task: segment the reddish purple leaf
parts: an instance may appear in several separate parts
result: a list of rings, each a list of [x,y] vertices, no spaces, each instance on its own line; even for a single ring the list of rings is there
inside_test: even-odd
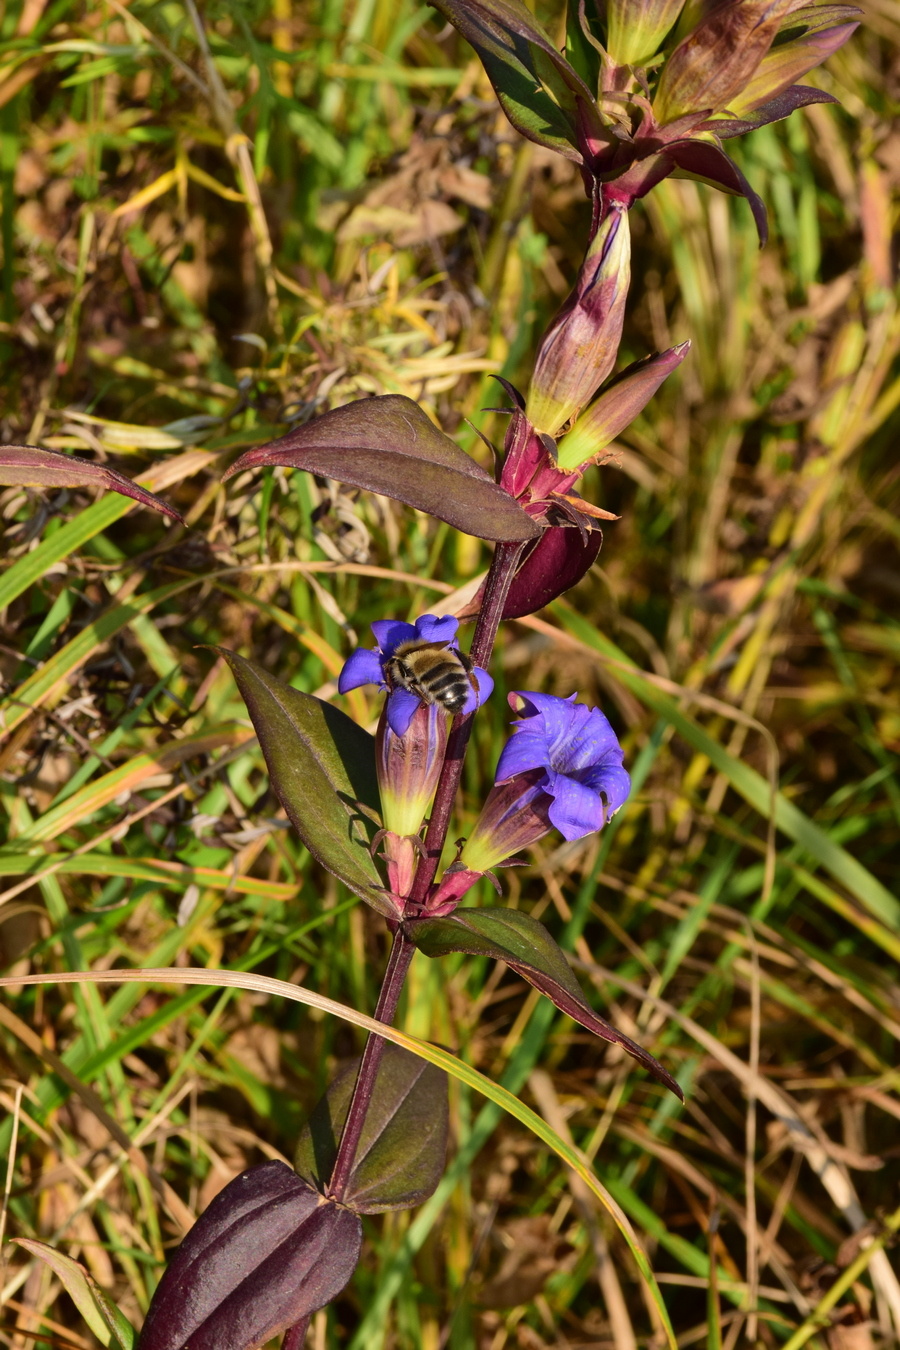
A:
[[[387,1043],[384,1048],[351,1175],[341,1200],[356,1212],[369,1214],[411,1208],[428,1198],[435,1190],[445,1166],[449,1115],[447,1077],[442,1070],[401,1047]],[[317,1104],[300,1138],[294,1161],[299,1173],[321,1189],[330,1179],[359,1066],[358,1059],[334,1079],[325,1097]]]
[[[818,103],[838,103],[837,98],[821,89],[795,84],[744,117],[726,118],[722,117],[706,121],[696,128],[698,132],[711,131],[719,138],[727,139],[748,133],[764,125],[787,118],[794,111],[802,107]]]
[[[418,404],[402,395],[387,395],[357,401],[324,414],[276,441],[248,451],[223,475],[226,479],[245,469],[275,465],[299,468],[399,500],[443,520],[463,532],[492,541],[515,541],[536,537],[540,529],[509,494],[495,483],[488,473],[433,424]]]
[[[561,54],[521,0],[434,0],[435,7],[455,26],[476,51],[493,86],[503,110],[516,130],[533,141],[580,163],[579,144],[584,131],[598,143],[609,144],[612,139],[602,122],[592,92]]]
[[[111,468],[55,451],[30,446],[0,445],[0,485],[9,486],[15,485],[56,488],[87,486],[115,491],[184,524],[182,516],[162,499]]]
[[[175,1252],[153,1297],[138,1344],[141,1350],[252,1350],[331,1301],[345,1286],[357,1264],[361,1242],[361,1223],[355,1212],[328,1201],[282,1162],[272,1161],[241,1173],[218,1194]]]
[[[504,962],[547,997],[563,1012],[607,1042],[617,1044],[683,1101],[683,1093],[676,1080],[654,1057],[595,1013],[588,1003],[561,950],[544,926],[522,911],[490,908],[481,909],[459,908],[450,916],[406,921],[404,927],[410,939],[430,958],[457,952],[493,957]]]
[[[674,142],[667,146],[664,153],[678,166],[675,176],[684,176],[700,180],[731,194],[746,197],[756,224],[761,248],[765,245],[768,235],[766,208],[761,198],[752,188],[740,169],[719,146],[706,142],[685,140]]]

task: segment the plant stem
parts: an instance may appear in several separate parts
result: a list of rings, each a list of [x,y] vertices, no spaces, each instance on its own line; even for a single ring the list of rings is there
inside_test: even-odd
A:
[[[330,1198],[341,1201],[350,1177],[373,1091],[375,1080],[386,1043],[381,1036],[371,1033],[367,1039],[327,1191]],[[394,936],[391,950],[374,1016],[376,1020],[389,1024],[393,1023],[406,975],[416,948],[399,928]]]
[[[460,780],[464,758],[473,723],[473,714],[458,715],[451,726],[445,757],[435,795],[424,844],[424,854],[419,864],[409,898],[410,909],[419,913],[433,880],[441,857]],[[487,668],[506,600],[524,546],[522,542],[498,543],[486,578],[484,595],[469,656],[474,665]]]
[[[307,1315],[298,1323],[289,1328],[282,1343],[282,1350],[302,1350],[312,1315]]]

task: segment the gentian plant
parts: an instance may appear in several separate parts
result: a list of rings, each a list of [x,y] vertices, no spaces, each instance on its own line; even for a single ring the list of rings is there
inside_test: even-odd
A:
[[[630,208],[668,174],[686,175],[747,199],[764,240],[765,208],[722,144],[829,94],[796,82],[844,42],[857,24],[854,6],[793,0],[585,0],[570,13],[564,55],[519,0],[433,0],[476,50],[510,121],[522,135],[578,163],[593,211],[576,285],[540,340],[525,393],[506,383],[511,415],[498,473],[492,477],[406,396],[384,395],[338,407],[238,459],[227,475],[274,464],[300,469],[399,500],[495,545],[492,563],[474,601],[456,615],[423,615],[411,624],[386,614],[372,626],[377,646],[351,652],[339,680],[341,692],[374,683],[385,696],[374,736],[332,704],[297,691],[251,660],[223,651],[249,710],[277,795],[311,856],[382,916],[392,944],[374,1017],[393,1022],[413,954],[469,953],[502,961],[584,1027],[621,1048],[680,1099],[682,1090],[667,1068],[593,1010],[548,929],[519,909],[460,905],[471,887],[552,830],[569,842],[601,830],[627,800],[630,784],[617,735],[601,710],[532,690],[511,695],[516,721],[473,830],[441,869],[472,722],[491,693],[490,656],[501,620],[530,614],[577,583],[597,557],[607,513],[579,495],[575,485],[689,352],[687,341],[616,370],[630,278]],[[444,1168],[448,1116],[444,1073],[373,1034],[358,1065],[337,1079],[307,1125],[292,1169],[275,1161],[247,1170],[218,1195],[177,1250],[154,1296],[139,1343],[140,1350],[249,1350],[282,1333],[286,1350],[300,1350],[311,1315],[336,1296],[353,1274],[361,1248],[361,1215],[406,1208],[432,1194]],[[9,446],[0,455],[9,482],[48,482],[79,472],[70,457]],[[459,618],[476,619],[467,657],[459,645]],[[135,495],[134,484],[104,480],[104,485]]]

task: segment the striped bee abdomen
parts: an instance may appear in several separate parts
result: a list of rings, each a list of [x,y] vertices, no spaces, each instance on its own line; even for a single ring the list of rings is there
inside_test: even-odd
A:
[[[452,715],[461,712],[475,683],[471,673],[472,667],[468,657],[444,643],[411,640],[398,645],[385,665],[386,676],[392,687],[401,687],[414,694],[427,704],[438,704]]]

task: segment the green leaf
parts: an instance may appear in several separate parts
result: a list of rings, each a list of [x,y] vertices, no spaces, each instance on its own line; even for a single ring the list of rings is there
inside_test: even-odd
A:
[[[133,1350],[136,1340],[135,1330],[121,1312],[101,1290],[94,1279],[81,1264],[46,1244],[37,1240],[20,1238],[12,1240],[49,1266],[61,1282],[94,1336],[106,1347],[114,1342],[125,1350]]]
[[[386,917],[396,917],[369,849],[370,821],[360,809],[360,805],[380,814],[380,801],[375,770],[374,739],[341,711],[280,681],[257,664],[223,648],[210,647],[228,661],[248,709],[268,767],[273,788],[309,852],[348,887]]]
[[[359,400],[329,412],[278,440],[246,452],[231,466],[222,481],[245,469],[278,465],[295,467],[393,498],[437,517],[465,533],[493,541],[517,541],[540,537],[541,529],[508,492],[433,423],[418,404],[402,395],[386,395]]]
[[[428,1198],[437,1186],[445,1166],[448,1126],[448,1097],[446,1073],[396,1045],[387,1044],[384,1049],[349,1183],[343,1195],[343,1203],[359,1213],[374,1213],[411,1208]],[[360,1060],[356,1061],[335,1078],[324,1098],[317,1104],[300,1138],[294,1162],[297,1171],[320,1189],[329,1181],[354,1087]]]
[[[654,1057],[595,1013],[588,1003],[562,951],[544,926],[527,914],[517,910],[460,908],[450,916],[405,921],[404,930],[417,947],[431,958],[458,951],[502,960],[554,1003],[560,1010],[606,1041],[620,1046],[683,1101],[683,1094],[677,1082]]]

